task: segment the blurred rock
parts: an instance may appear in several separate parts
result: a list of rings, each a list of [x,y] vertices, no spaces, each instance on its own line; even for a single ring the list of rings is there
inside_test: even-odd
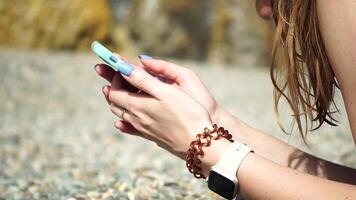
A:
[[[103,40],[107,39],[111,22],[111,16],[107,1],[103,0],[89,0],[91,1],[79,0],[74,1],[68,0],[51,1],[43,0],[33,0],[29,1],[15,0],[0,0],[0,44],[13,47],[33,47],[63,49],[88,49],[92,40]]]
[[[257,16],[254,6],[252,2],[228,1],[199,0],[195,1],[185,0],[176,1],[150,0],[135,0],[131,1],[125,0],[120,1],[110,0],[112,7],[116,22],[115,31],[112,35],[112,40],[119,51],[125,51],[129,53],[140,51],[157,56],[185,58],[199,60],[207,60],[215,64],[224,63],[234,63],[242,65],[264,65],[269,63],[269,51],[271,44],[271,37],[273,32],[271,24],[265,22]]]
[[[270,62],[270,49],[272,42],[273,27],[271,23],[263,20],[257,16],[254,5],[254,1],[248,1],[251,3],[229,0],[231,1],[214,1],[215,4],[212,18],[211,30],[208,49],[209,49],[207,57],[209,62],[214,64],[227,63],[236,63],[243,66],[260,65],[268,65]]]
[[[207,60],[213,64],[232,63],[242,66],[261,65],[269,64],[269,52],[273,30],[271,25],[258,17],[252,1],[239,1],[229,0],[225,1],[203,0],[181,0],[177,1],[169,0],[92,0],[88,1],[80,0],[75,1],[65,0],[51,1],[41,0],[24,1],[18,0],[0,0],[0,43],[3,46],[33,48],[67,49],[81,49],[88,50],[92,40],[99,40],[115,51],[132,56],[140,53],[144,53],[159,57],[172,57],[199,60]]]

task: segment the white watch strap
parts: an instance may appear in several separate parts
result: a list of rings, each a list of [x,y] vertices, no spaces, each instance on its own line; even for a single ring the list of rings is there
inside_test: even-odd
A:
[[[236,141],[231,144],[223,153],[221,157],[217,163],[212,167],[212,170],[216,171],[221,174],[230,179],[231,180],[236,180],[236,174],[241,163],[248,153],[253,152],[248,146],[242,143]]]

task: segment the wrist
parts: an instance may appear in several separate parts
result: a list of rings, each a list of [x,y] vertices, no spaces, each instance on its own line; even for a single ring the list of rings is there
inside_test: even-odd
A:
[[[231,134],[226,130],[222,127],[218,127],[215,123],[211,128],[206,126],[203,131],[197,134],[190,144],[186,154],[186,165],[189,171],[197,178],[206,178],[210,170],[211,166],[215,165],[220,158],[224,150],[233,142]]]
[[[215,124],[218,124],[222,126],[224,125],[224,120],[225,122],[228,117],[228,114],[222,107],[217,104],[213,110],[210,115],[211,115],[212,122]]]
[[[241,120],[225,110],[221,107],[219,106],[218,105],[212,114],[211,113],[211,118],[213,123],[226,128],[232,134],[234,139],[238,139],[240,140],[243,135],[241,135],[244,124]]]
[[[203,174],[206,178],[209,174],[209,170],[210,172],[211,167],[217,163],[221,157],[223,152],[228,148],[231,143],[229,140],[223,138],[212,142],[210,146],[208,147],[203,147],[204,155],[205,156],[199,158],[202,162],[203,172]]]

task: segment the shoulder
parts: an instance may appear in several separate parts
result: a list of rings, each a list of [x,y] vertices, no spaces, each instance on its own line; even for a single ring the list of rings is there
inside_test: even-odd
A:
[[[319,27],[327,54],[334,71],[335,75],[340,87],[344,100],[355,143],[356,145],[356,11],[356,2],[352,0],[342,0],[338,1],[328,0],[317,0],[317,3]]]

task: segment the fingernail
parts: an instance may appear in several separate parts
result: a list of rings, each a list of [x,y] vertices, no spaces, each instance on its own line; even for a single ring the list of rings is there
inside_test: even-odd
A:
[[[138,56],[140,58],[138,59],[145,60],[153,60],[154,58],[150,56],[142,54]]]
[[[102,87],[102,91],[105,96],[107,92],[109,87],[110,86],[106,85]]]
[[[94,70],[96,70],[99,65],[97,63],[94,67]]]
[[[120,122],[116,121],[114,123],[114,127],[118,129],[121,127],[117,124]]]
[[[120,63],[118,71],[119,69],[120,73],[124,74],[125,76],[129,76],[134,69],[132,65],[128,63],[124,62]]]

